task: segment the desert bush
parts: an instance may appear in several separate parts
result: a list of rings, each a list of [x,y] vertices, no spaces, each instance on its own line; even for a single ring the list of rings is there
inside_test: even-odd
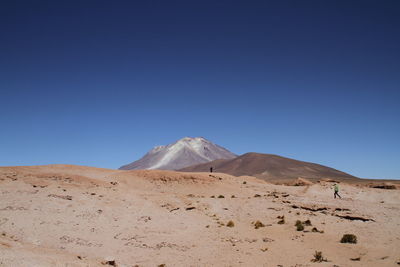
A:
[[[265,226],[262,222],[258,221],[257,220],[254,224],[256,230],[257,229],[261,227],[265,227]]]
[[[215,198],[214,194],[213,196],[212,194],[211,198]]]
[[[247,184],[247,182],[245,181],[243,181],[243,184]]]
[[[276,218],[280,219],[278,222],[278,224],[285,224],[285,217],[283,216],[279,216]]]
[[[236,198],[236,196],[234,195],[232,195],[231,198]]]
[[[341,240],[339,241],[342,243],[351,243],[356,244],[357,242],[357,237],[353,234],[344,234]]]
[[[234,223],[231,219],[226,225],[228,227],[234,227]]]
[[[254,197],[261,197],[261,195],[257,194],[255,194]]]
[[[304,229],[304,227],[301,221],[299,220],[297,220],[295,224],[297,231],[303,231]]]
[[[305,221],[304,220],[303,225],[307,226],[311,226],[312,225],[310,220],[309,219]]]
[[[219,195],[218,198],[226,198],[222,195]]]
[[[323,258],[322,253],[321,251],[315,251],[314,257],[315,258],[310,261],[314,262],[318,262],[327,261],[327,259]]]

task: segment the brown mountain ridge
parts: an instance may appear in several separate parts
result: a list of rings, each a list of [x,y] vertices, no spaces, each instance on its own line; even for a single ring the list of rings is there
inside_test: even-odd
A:
[[[357,178],[349,174],[323,165],[286,158],[281,156],[270,154],[252,153],[247,153],[233,159],[225,160],[226,159],[212,161],[207,163],[192,166],[181,169],[181,171],[190,172],[208,172],[212,166],[214,171],[229,174],[236,176],[242,176],[246,175],[253,176],[266,180],[278,180],[287,179],[292,180],[300,177],[308,179],[331,179],[346,180],[357,179]]]

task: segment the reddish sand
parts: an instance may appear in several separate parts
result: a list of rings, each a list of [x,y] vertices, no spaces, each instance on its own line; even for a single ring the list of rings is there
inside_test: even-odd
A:
[[[333,199],[332,182],[323,182],[302,186],[273,185],[253,177],[238,177],[217,173],[184,173],[169,171],[122,171],[67,165],[50,165],[30,167],[0,167],[0,266],[102,266],[114,263],[118,266],[227,266],[398,266],[400,259],[400,191],[371,188],[340,183],[342,199]],[[356,234],[358,244],[344,244],[339,241],[344,234]],[[305,226],[304,231],[296,231],[295,220],[311,221],[312,226]],[[312,262],[315,251],[321,251],[326,261],[319,263]],[[255,229],[255,221],[261,221],[265,226]],[[284,224],[278,224],[279,216],[284,216]],[[312,232],[313,226],[324,233]],[[230,220],[234,223],[233,227],[226,226]]]

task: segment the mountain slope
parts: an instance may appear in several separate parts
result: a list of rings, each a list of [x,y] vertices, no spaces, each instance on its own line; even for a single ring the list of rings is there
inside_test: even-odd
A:
[[[172,144],[164,146],[158,146],[154,148],[139,160],[123,166],[119,168],[123,170],[140,169],[155,169],[174,170],[197,164],[209,162],[218,159],[231,159],[236,157],[236,155],[226,149],[215,144],[201,137],[192,138],[188,137],[185,137]]]
[[[306,178],[355,178],[355,177],[335,169],[314,163],[300,161],[270,154],[251,153],[247,153],[233,159],[223,160],[218,160],[181,169],[181,171],[198,172],[202,172],[209,171],[209,168],[212,166],[216,172],[221,172],[237,176],[246,175],[255,176],[259,178],[268,179],[295,178],[301,177]]]

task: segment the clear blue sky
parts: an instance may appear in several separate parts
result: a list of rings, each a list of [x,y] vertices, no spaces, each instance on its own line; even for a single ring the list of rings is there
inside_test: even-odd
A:
[[[167,144],[186,136],[202,136],[239,154],[250,152],[271,153],[330,166],[360,177],[379,178],[400,178],[400,1],[149,1],[6,1],[0,3],[0,166],[61,163],[116,168],[139,158],[154,146]]]

